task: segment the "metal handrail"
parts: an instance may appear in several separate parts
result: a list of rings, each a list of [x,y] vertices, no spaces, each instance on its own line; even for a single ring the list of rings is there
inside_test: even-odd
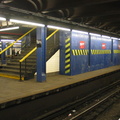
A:
[[[37,47],[36,47],[33,49],[26,55],[20,60],[18,61],[21,62],[22,62],[28,57],[35,51],[36,51]]]
[[[53,35],[59,31],[59,29],[57,29],[47,37],[46,40],[50,39]]]
[[[37,28],[35,27],[33,28],[26,33],[20,37],[15,41],[3,50],[0,52],[0,54],[1,54],[7,50],[20,40],[24,37],[35,29]]]
[[[34,48],[26,55],[20,60],[19,61],[19,62],[23,62],[26,58],[27,60],[27,56],[28,57],[38,48],[36,47]],[[46,40],[50,39],[55,33],[59,31],[58,29],[56,30],[46,38]]]
[[[31,54],[37,50],[37,47],[33,48],[28,54],[27,52],[27,56],[26,54],[23,58],[19,60],[20,66],[20,82],[22,80],[21,71],[21,64],[25,59],[25,64],[26,66],[26,60]],[[59,31],[59,29],[57,29],[47,37],[46,40],[50,39],[53,35]],[[26,71],[26,67],[25,66],[25,71]]]

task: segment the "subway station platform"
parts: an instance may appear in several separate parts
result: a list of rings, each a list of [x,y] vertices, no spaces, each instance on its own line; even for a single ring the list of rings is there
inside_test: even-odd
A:
[[[47,78],[46,82],[40,83],[36,82],[35,78],[27,81],[19,82],[18,80],[5,78],[1,77],[0,78],[0,104],[6,103],[10,101],[15,101],[13,100],[21,99],[28,96],[32,96],[32,95],[41,93],[56,89],[62,87],[79,82],[81,82],[92,78],[106,74],[112,72],[119,70],[120,70],[120,65],[116,66],[114,66],[107,68],[89,72],[78,75],[72,76],[59,75],[51,76],[47,77]]]

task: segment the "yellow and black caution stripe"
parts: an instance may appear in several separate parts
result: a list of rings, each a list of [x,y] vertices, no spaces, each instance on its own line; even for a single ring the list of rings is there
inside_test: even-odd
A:
[[[117,53],[115,54],[120,53],[120,50],[114,50],[114,53]]]
[[[91,54],[93,55],[100,54],[111,54],[111,50],[91,50]]]
[[[89,51],[87,50],[82,50],[74,49],[73,51],[72,49],[72,53],[74,56],[81,55],[88,55]]]
[[[71,46],[70,42],[70,38],[69,38],[65,40],[65,74],[66,74],[70,73],[70,69],[71,65],[70,64],[70,44]]]

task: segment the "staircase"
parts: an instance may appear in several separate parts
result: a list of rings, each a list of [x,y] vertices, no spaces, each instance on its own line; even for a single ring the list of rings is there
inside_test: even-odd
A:
[[[0,74],[3,75],[4,78],[7,72],[7,76],[10,78],[14,78],[19,80],[20,79],[19,75],[20,77],[20,65],[19,60],[21,59],[35,47],[36,47],[36,43],[34,41],[32,44],[23,51],[22,51],[20,55],[14,56],[11,60],[7,62],[7,65],[0,69]],[[26,80],[34,77],[34,73],[36,72],[36,51],[30,55],[21,65],[22,65],[21,68],[22,80]],[[46,53],[47,55],[46,60],[50,59],[52,56],[53,55],[56,53],[59,48],[59,32],[56,33],[56,34],[51,37],[51,38],[47,40],[47,53]]]

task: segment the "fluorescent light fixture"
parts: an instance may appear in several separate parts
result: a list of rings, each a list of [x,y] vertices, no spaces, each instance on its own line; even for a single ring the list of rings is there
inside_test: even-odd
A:
[[[119,39],[115,37],[111,37],[111,39],[115,39],[117,40]]]
[[[84,34],[88,34],[88,32],[76,30],[73,30],[71,31],[79,33]]]
[[[1,22],[2,21],[6,21],[6,18],[2,17],[0,17]]]
[[[57,26],[47,25],[48,28],[59,29],[59,30],[70,31],[70,29]]]
[[[112,37],[108,36],[102,35],[103,38],[107,38],[110,39]]]
[[[11,27],[0,29],[0,31],[6,31],[10,30],[19,29],[19,26],[15,26],[17,27]]]
[[[1,39],[1,41],[6,42],[14,42],[16,40],[6,39]]]
[[[90,33],[89,34],[91,35],[100,37],[101,35],[100,34]]]
[[[14,45],[17,44],[15,45],[20,44],[22,43],[20,43],[14,43]]]
[[[44,27],[46,25],[43,24],[32,22],[19,20],[14,19],[10,19],[10,22],[13,22],[23,24],[29,25],[36,26]]]

